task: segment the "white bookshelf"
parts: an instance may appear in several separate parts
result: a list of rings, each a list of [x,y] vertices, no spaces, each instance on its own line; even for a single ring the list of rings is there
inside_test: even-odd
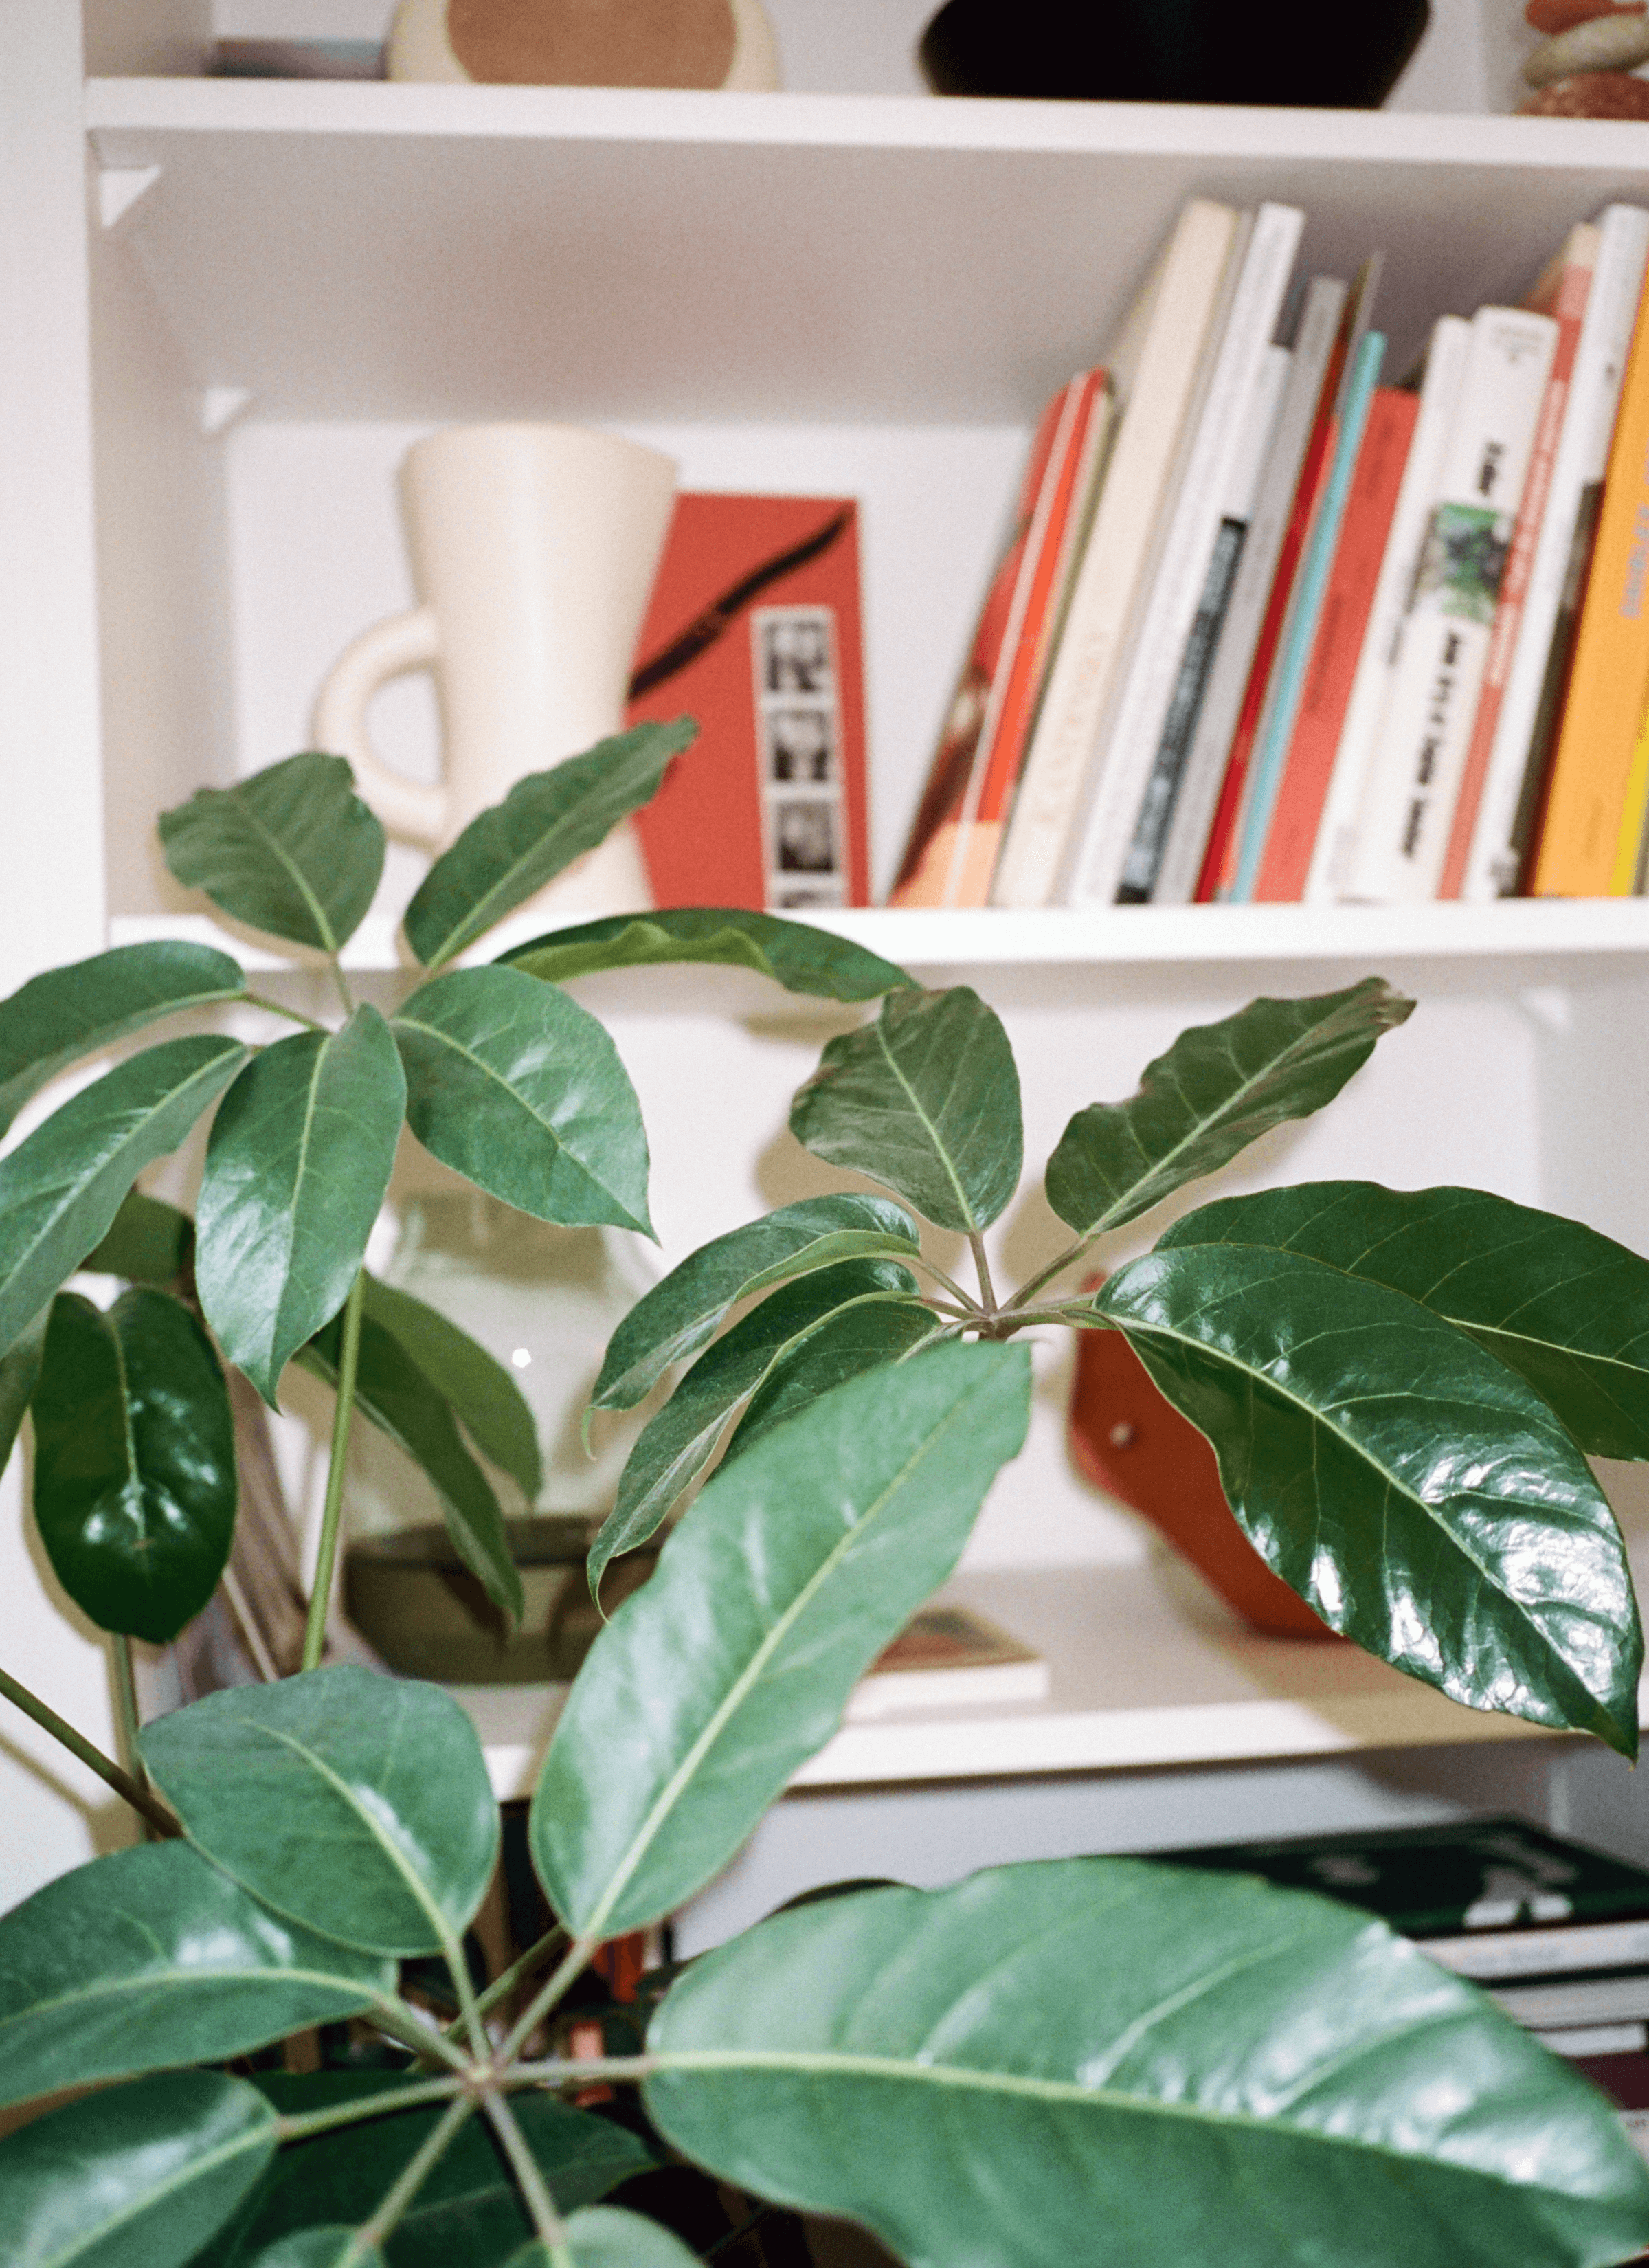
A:
[[[300,28],[296,1],[85,0],[87,81],[72,7],[19,0],[0,13],[0,298],[16,348],[0,375],[0,510],[28,539],[0,557],[0,733],[9,784],[0,847],[0,990],[47,963],[154,934],[218,934],[165,877],[151,845],[156,812],[303,745],[313,688],[348,639],[409,598],[392,481],[405,446],[431,425],[508,415],[602,422],[671,448],[688,486],[850,493],[862,497],[874,851],[883,879],[896,857],[1038,407],[1050,387],[1092,358],[1185,195],[1285,196],[1308,210],[1306,261],[1346,272],[1373,245],[1388,256],[1380,311],[1399,368],[1438,312],[1520,291],[1572,223],[1614,196],[1649,197],[1649,140],[1638,128],[1496,117],[1523,40],[1513,0],[1433,0],[1434,28],[1389,111],[1377,114],[940,101],[918,94],[909,54],[928,0],[775,0],[794,92],[781,97],[222,82],[188,76],[212,32]],[[1649,905],[1624,903],[1409,909],[1129,909],[1097,916],[853,913],[831,925],[925,976],[973,981],[1005,1014],[1022,1064],[1032,1172],[1076,1107],[1125,1093],[1184,1023],[1226,1012],[1256,990],[1321,990],[1377,968],[1423,999],[1336,1111],[1263,1145],[1255,1175],[1474,1182],[1568,1211],[1649,1250],[1640,1128],[1649,1120]],[[1080,1487],[1063,1459],[1057,1362],[1049,1360],[1027,1455],[993,1497],[967,1580],[1087,1602],[1056,1647],[1054,1699],[1011,1722],[855,1728],[810,1769],[843,1786],[909,1775],[1107,1773],[1350,1756],[1513,1738],[1337,1650],[1275,1649],[1214,1631],[1154,1592],[1136,1534]],[[782,1137],[786,1096],[817,1057],[820,1015],[722,970],[593,980],[655,1129],[655,1208],[667,1256],[816,1183]],[[26,1557],[13,1472],[0,1512],[17,1670],[95,1732],[101,1663]],[[70,1800],[0,1755],[0,1800],[20,1827],[0,1854],[0,1904],[88,1847]],[[350,957],[368,988],[394,989],[396,921],[423,862],[399,847]],[[387,693],[373,719],[387,758],[427,775],[436,751],[427,688]],[[1034,1191],[1002,1226],[1008,1263],[1042,1231]],[[329,29],[381,26],[385,0],[336,0]]]

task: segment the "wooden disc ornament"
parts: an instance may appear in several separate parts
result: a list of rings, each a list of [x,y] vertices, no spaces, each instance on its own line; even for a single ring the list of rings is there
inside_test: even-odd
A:
[[[777,46],[760,0],[400,0],[390,37],[386,64],[391,79],[617,87],[769,90],[779,85]]]

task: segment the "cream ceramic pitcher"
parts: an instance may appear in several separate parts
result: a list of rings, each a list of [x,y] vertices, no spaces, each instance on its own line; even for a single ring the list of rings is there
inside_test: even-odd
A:
[[[414,444],[401,468],[403,515],[418,607],[370,628],[346,650],[322,684],[313,717],[314,745],[350,759],[362,794],[393,834],[439,850],[526,774],[544,770],[621,729],[634,652],[672,512],[677,467],[663,453],[607,433],[559,424],[507,423],[446,429]],[[437,787],[409,781],[373,755],[366,721],[372,694],[392,676],[426,666],[435,673],[443,721],[444,781]],[[651,906],[651,894],[634,829],[625,822],[530,902],[557,916],[591,917]]]

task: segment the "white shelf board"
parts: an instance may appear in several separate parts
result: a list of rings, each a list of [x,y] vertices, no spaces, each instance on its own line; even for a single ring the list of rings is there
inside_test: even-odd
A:
[[[988,1572],[956,1578],[939,1595],[966,1603],[1040,1650],[1050,1663],[1051,1690],[1047,1700],[938,1713],[919,1711],[844,1727],[792,1778],[792,1787],[812,1789],[1221,1764],[1551,1736],[1520,1720],[1466,1710],[1343,1643],[1255,1637],[1211,1602],[1190,1610],[1172,1601],[1149,1565]],[[564,1686],[452,1688],[476,1727],[499,1799],[530,1795],[567,1690]]]
[[[1433,903],[1413,907],[1308,908],[1296,905],[1017,911],[873,909],[813,918],[821,926],[914,970],[1019,966],[1165,966],[1232,963],[1377,963],[1493,961],[1533,968],[1649,954],[1649,899],[1505,901],[1484,906]],[[108,925],[114,946],[173,937],[217,946],[259,973],[289,965],[293,958],[238,935],[207,916],[116,917]],[[390,916],[371,916],[344,950],[345,967],[365,972],[405,968]],[[467,958],[485,961],[543,931],[543,917],[528,915],[500,924]]]
[[[1399,367],[1439,311],[1520,291],[1577,216],[1645,180],[1642,128],[1588,122],[1154,106],[501,87],[103,78],[88,83],[85,115],[101,167],[158,175],[121,218],[201,388],[244,387],[263,417],[421,419],[537,414],[630,421],[685,416],[712,421],[1025,423],[1049,389],[1096,355],[1186,195],[1294,197],[1308,210],[1307,262],[1346,273],[1374,245],[1388,255],[1380,312]]]

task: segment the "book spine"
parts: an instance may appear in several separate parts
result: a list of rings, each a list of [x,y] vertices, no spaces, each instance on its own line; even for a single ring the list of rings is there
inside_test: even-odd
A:
[[[1557,342],[1535,440],[1529,471],[1496,613],[1483,679],[1438,890],[1439,898],[1459,898],[1476,825],[1505,687],[1521,626],[1535,552],[1550,496],[1551,482],[1595,262],[1595,231],[1576,232],[1590,239],[1582,256],[1565,262],[1549,312],[1558,324]]]
[[[1302,696],[1308,662],[1386,347],[1384,335],[1370,331],[1360,342],[1335,438],[1332,462],[1305,553],[1298,589],[1280,648],[1277,682],[1255,747],[1248,819],[1239,843],[1230,898],[1240,903],[1252,899],[1282,780],[1285,762]]]
[[[1068,593],[1079,542],[1098,485],[1112,423],[1108,381],[1097,372],[1066,462],[1062,469],[1047,526],[1038,553],[1028,606],[1009,667],[999,718],[970,826],[962,871],[955,885],[954,903],[974,906],[988,904],[1005,821],[1012,806]]]
[[[1231,596],[1152,894],[1154,902],[1185,903],[1194,895],[1236,726],[1267,612],[1279,556],[1349,290],[1337,279],[1319,276],[1309,288],[1292,355],[1288,378]]]
[[[1606,476],[1597,536],[1575,647],[1572,672],[1553,761],[1548,805],[1531,886],[1535,895],[1592,896],[1611,895],[1628,779],[1649,682],[1649,294],[1638,312]]]
[[[1478,902],[1513,892],[1522,886],[1572,644],[1578,603],[1577,557],[1583,575],[1595,527],[1595,493],[1602,481],[1649,254],[1649,211],[1616,204],[1601,216],[1599,250],[1543,522],[1531,566],[1520,630],[1502,701],[1461,895]]]
[[[1307,902],[1336,902],[1352,868],[1358,823],[1369,765],[1388,705],[1402,618],[1407,610],[1430,518],[1440,490],[1446,451],[1458,406],[1470,344],[1470,324],[1459,317],[1444,316],[1434,326],[1428,346],[1417,423],[1374,597],[1305,888]]]
[[[1114,902],[1178,674],[1178,668],[1207,575],[1226,498],[1303,229],[1304,214],[1296,208],[1266,203],[1256,215],[1187,449],[1176,497],[1121,691],[1102,733],[1103,760],[1093,768],[1094,787],[1082,827],[1071,843],[1066,901],[1076,905]]]
[[[1461,400],[1399,652],[1388,711],[1370,770],[1348,895],[1371,902],[1410,902],[1435,896],[1470,735],[1500,588],[1556,343],[1557,326],[1550,319],[1518,309],[1487,307],[1474,318],[1472,347]]]
[[[1179,442],[1181,427],[1197,379],[1236,225],[1233,210],[1197,200],[1186,207],[1156,293],[1148,332],[1123,409],[1123,426],[1114,448],[1013,809],[992,892],[993,903],[1025,907],[1044,905],[1051,895],[1111,686],[1136,591]]]
[[[1187,639],[1174,693],[1116,893],[1118,903],[1145,902],[1152,896],[1182,783],[1235,585],[1262,474],[1271,446],[1292,362],[1290,350],[1275,346],[1268,350],[1248,411],[1243,447],[1237,460],[1199,601]]]
[[[1285,766],[1252,894],[1261,902],[1294,902],[1303,895],[1417,416],[1417,395],[1387,387],[1374,394],[1314,641]]]

